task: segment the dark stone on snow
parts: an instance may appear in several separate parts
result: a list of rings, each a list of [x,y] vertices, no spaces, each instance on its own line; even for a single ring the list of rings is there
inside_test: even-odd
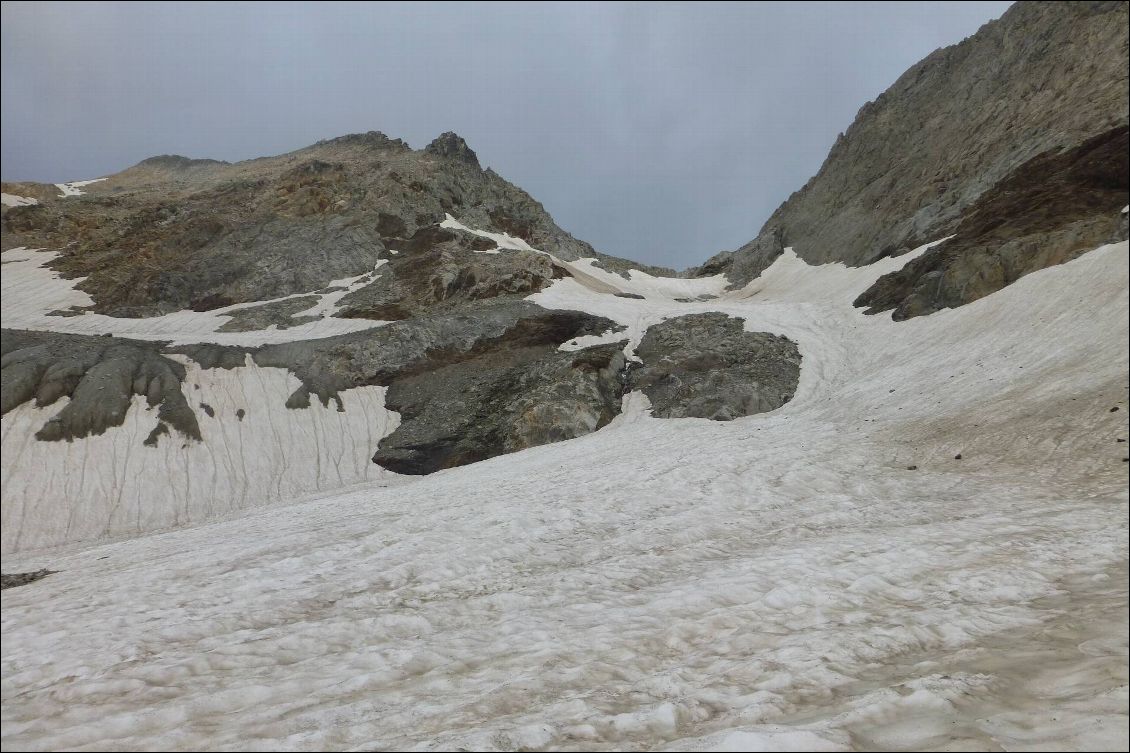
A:
[[[0,574],[0,590],[10,588],[26,585],[56,572],[46,569],[42,569],[37,571],[21,573],[10,573]]]
[[[652,402],[652,415],[664,418],[693,417],[728,420],[776,409],[791,399],[798,384],[801,358],[796,344],[786,338],[766,333],[744,331],[744,321],[719,313],[704,313],[674,318],[649,327],[636,351],[643,365],[631,367],[628,378],[630,389],[641,389]]]

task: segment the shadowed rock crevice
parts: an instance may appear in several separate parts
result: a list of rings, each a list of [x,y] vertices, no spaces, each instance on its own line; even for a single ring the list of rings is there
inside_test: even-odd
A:
[[[34,399],[37,407],[50,406],[63,397],[69,398],[68,403],[35,434],[36,438],[45,441],[70,440],[98,434],[123,423],[135,394],[145,397],[149,408],[158,408],[156,419],[192,439],[201,440],[197,419],[180,390],[186,372],[182,365],[161,355],[161,344],[116,338],[23,331],[5,329],[2,338],[0,369],[0,414],[5,414],[17,406]],[[150,437],[155,443],[157,433]]]
[[[1027,162],[979,198],[967,212],[952,239],[931,249],[899,270],[883,276],[854,301],[870,315],[893,309],[893,319],[901,320],[968,303],[1002,289],[1029,273],[1068,261],[1107,242],[1123,239],[1121,210],[1130,200],[1130,142],[1126,125],[1098,135],[1067,151],[1046,151]]]
[[[724,421],[776,409],[790,400],[794,394],[799,380],[801,356],[795,343],[784,337],[761,332],[745,332],[743,321],[719,312],[678,317],[650,326],[636,351],[643,364],[631,367],[628,374],[628,389],[643,391],[652,403],[652,415],[662,418],[698,417]]]

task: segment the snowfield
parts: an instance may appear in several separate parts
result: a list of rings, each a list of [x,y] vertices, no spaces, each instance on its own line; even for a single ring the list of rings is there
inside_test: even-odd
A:
[[[663,317],[716,309],[743,318],[747,329],[788,335],[804,356],[797,396],[778,411],[729,422],[651,419],[643,395],[628,395],[622,416],[592,435],[414,479],[388,474],[346,490],[241,513],[225,520],[114,542],[4,555],[5,572],[50,568],[58,573],[4,593],[2,619],[2,732],[4,749],[133,750],[519,750],[1119,750],[1127,741],[1128,513],[1127,438],[1128,244],[1122,241],[1037,273],[970,305],[903,322],[864,315],[850,303],[875,278],[908,262],[908,255],[862,268],[808,265],[789,252],[745,289],[714,300],[681,304],[688,282],[609,275],[593,284],[564,278],[532,298],[542,306],[589,310],[628,325],[634,338]],[[180,498],[154,484],[131,508],[150,515]],[[393,426],[374,394],[361,444]],[[4,416],[5,537],[9,526],[9,441],[19,410]],[[230,393],[254,370],[211,374]],[[278,431],[260,452],[277,458],[289,435]],[[151,453],[133,436],[113,453]],[[25,530],[43,524],[32,505],[19,518]],[[602,285],[642,294],[643,300],[609,296]],[[75,512],[96,523],[116,511]],[[87,502],[76,489],[66,495],[76,511]]]

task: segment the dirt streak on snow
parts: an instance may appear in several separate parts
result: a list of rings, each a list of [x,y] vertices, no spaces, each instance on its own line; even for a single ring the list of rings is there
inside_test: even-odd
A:
[[[0,422],[4,497],[0,546],[7,566],[10,551],[133,535],[194,523],[320,491],[333,490],[390,475],[370,460],[380,441],[399,425],[399,415],[384,408],[385,387],[365,387],[349,390],[342,396],[343,412],[314,400],[308,409],[292,410],[285,408],[285,397],[301,385],[298,379],[284,369],[258,367],[248,356],[245,367],[230,369],[201,369],[187,357],[169,356],[187,365],[182,391],[197,415],[203,441],[192,441],[174,432],[159,438],[156,448],[142,444],[157,423],[157,408],[148,406],[143,396],[135,396],[122,425],[101,435],[70,442],[42,442],[33,435],[67,403],[67,398],[41,409],[29,401],[6,414]]]
[[[1126,425],[1128,246],[1123,241],[1037,273],[972,304],[904,322],[862,315],[850,302],[876,276],[909,260],[904,256],[864,268],[810,267],[788,252],[752,285],[712,302],[681,303],[658,294],[640,301],[601,294],[566,278],[533,297],[541,305],[589,310],[640,328],[665,316],[717,309],[743,318],[748,329],[781,333],[799,342],[804,358],[797,396],[777,411],[727,423],[650,418],[642,395],[625,397],[626,413],[600,432],[385,488],[375,485],[213,524],[73,551],[5,556],[6,570],[59,569],[60,573],[5,593],[2,617],[4,746],[13,748],[218,749],[664,749],[1118,749],[1127,735],[1127,552]]]

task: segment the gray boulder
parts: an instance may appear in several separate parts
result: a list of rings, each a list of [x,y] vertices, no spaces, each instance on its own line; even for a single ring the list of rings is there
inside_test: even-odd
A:
[[[629,389],[642,390],[652,403],[652,415],[663,418],[699,417],[715,420],[728,420],[776,409],[791,399],[798,385],[801,356],[795,343],[785,337],[759,332],[744,332],[743,321],[718,312],[677,317],[649,327],[636,351],[643,365],[631,367],[628,377]]]
[[[382,442],[373,462],[399,473],[424,474],[477,461],[521,449],[582,436],[607,424],[620,410],[624,342],[571,352],[560,352],[552,345],[537,345],[508,349],[505,359],[488,352],[467,360],[393,381],[385,405],[401,414],[402,425]]]

